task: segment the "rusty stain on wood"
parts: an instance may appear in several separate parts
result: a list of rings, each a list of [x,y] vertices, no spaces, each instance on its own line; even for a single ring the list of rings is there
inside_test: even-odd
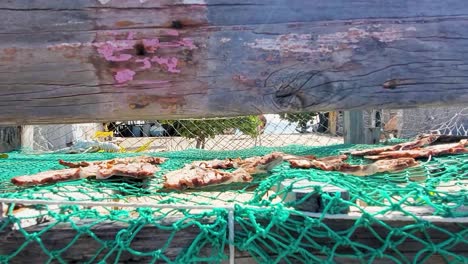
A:
[[[136,23],[132,21],[126,20],[120,20],[122,21],[118,21],[114,24],[115,26],[115,27],[119,28],[132,26],[136,25]]]
[[[140,109],[144,108],[152,103],[160,105],[164,109],[170,109],[170,111],[175,111],[179,108],[185,104],[185,100],[183,97],[171,96],[146,95],[145,95],[133,95],[128,97],[129,107],[132,109]]]
[[[7,48],[3,49],[2,56],[1,54],[0,60],[8,62],[10,62],[14,61],[17,53],[17,48],[13,47],[9,48]]]
[[[382,86],[386,89],[394,89],[401,85],[414,84],[414,81],[410,80],[398,79],[393,79],[391,80],[385,81]]]

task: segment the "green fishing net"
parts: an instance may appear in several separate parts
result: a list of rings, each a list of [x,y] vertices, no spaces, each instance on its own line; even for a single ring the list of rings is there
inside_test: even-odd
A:
[[[55,169],[63,169],[58,160],[87,161],[139,155],[110,153],[28,155],[20,153],[10,153],[8,158],[0,160],[0,198],[3,202],[4,217],[0,224],[0,263],[22,263],[26,260],[49,263],[213,263],[228,262],[231,253],[236,259],[249,258],[259,263],[369,263],[375,260],[384,260],[390,263],[419,263],[436,258],[451,263],[467,263],[468,229],[467,216],[468,154],[456,155],[420,160],[421,165],[394,173],[383,173],[362,177],[313,169],[292,169],[286,161],[273,169],[271,174],[257,177],[252,182],[209,187],[198,190],[168,191],[162,188],[162,175],[197,160],[260,156],[276,151],[299,155],[329,156],[353,149],[369,147],[364,145],[339,145],[323,147],[291,146],[276,148],[259,147],[236,151],[214,151],[192,150],[147,154],[169,158],[153,179],[144,181],[115,178],[106,180],[84,179],[36,187],[20,188],[10,184],[11,177]],[[363,164],[368,161],[350,156],[349,163]],[[38,201],[30,205],[24,201]]]

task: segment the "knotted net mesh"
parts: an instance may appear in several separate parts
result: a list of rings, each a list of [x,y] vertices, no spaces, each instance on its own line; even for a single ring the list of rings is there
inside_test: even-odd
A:
[[[4,203],[4,215],[0,227],[0,262],[5,263],[21,263],[30,258],[47,263],[160,263],[217,263],[229,260],[230,254],[238,259],[250,258],[259,263],[276,263],[357,262],[383,260],[393,263],[417,263],[436,259],[452,263],[466,263],[468,239],[467,211],[468,155],[453,155],[422,160],[420,166],[393,173],[382,173],[366,177],[356,177],[337,172],[329,172],[313,169],[292,169],[286,161],[278,166],[267,176],[255,178],[252,182],[208,187],[200,190],[168,191],[162,188],[162,175],[196,160],[203,160],[258,156],[277,151],[298,155],[328,156],[352,149],[371,147],[366,145],[341,145],[322,147],[311,147],[295,145],[274,148],[262,147],[233,151],[190,150],[152,154],[169,158],[152,180],[138,181],[116,178],[106,180],[84,179],[36,187],[18,188],[10,183],[11,177],[64,168],[56,162],[60,159],[71,161],[108,159],[138,154],[107,153],[26,155],[21,153],[10,153],[8,159],[0,159],[0,198]],[[351,157],[350,162],[356,164],[367,163],[362,158]]]

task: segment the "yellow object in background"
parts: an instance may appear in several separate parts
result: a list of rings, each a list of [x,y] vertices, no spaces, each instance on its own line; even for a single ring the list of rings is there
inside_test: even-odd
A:
[[[150,140],[135,150],[131,151],[126,150],[126,148],[119,146],[120,149],[119,152],[126,153],[132,152],[136,153],[140,152],[144,152],[150,149],[151,145],[155,140],[156,139],[150,139]],[[93,139],[104,138],[109,137],[113,137],[113,131],[108,132],[102,131],[96,131],[93,137]],[[102,150],[102,149],[98,152],[107,152],[107,150]]]
[[[4,153],[0,153],[0,158],[8,158],[9,157],[8,154]]]
[[[93,139],[99,138],[112,137],[113,137],[113,131],[108,132],[102,131],[96,131],[94,137],[93,135]]]
[[[156,140],[154,139],[150,139],[149,141],[138,148],[133,152],[139,153],[137,152],[140,152],[147,151],[150,147],[152,142],[153,143]]]

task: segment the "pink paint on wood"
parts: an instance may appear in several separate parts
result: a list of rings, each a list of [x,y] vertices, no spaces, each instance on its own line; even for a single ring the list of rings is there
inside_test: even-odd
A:
[[[97,48],[98,53],[108,61],[117,62],[125,62],[130,61],[136,63],[142,63],[142,65],[138,65],[132,70],[128,69],[117,71],[114,77],[118,84],[122,84],[132,80],[135,74],[135,69],[142,70],[147,70],[153,67],[152,62],[159,64],[166,71],[172,73],[179,73],[182,71],[177,68],[178,64],[178,59],[175,57],[170,57],[156,56],[139,58],[127,53],[133,53],[136,44],[142,44],[147,53],[155,53],[159,49],[177,48],[190,49],[195,49],[196,47],[190,38],[183,38],[175,41],[167,42],[160,42],[158,38],[147,39],[135,40],[135,33],[130,32],[125,39],[116,40],[94,43],[92,45]],[[165,32],[169,35],[178,36],[179,34],[177,30],[169,29]],[[127,62],[125,67],[129,67]]]
[[[267,38],[257,39],[252,43],[246,43],[250,47],[267,51],[278,51],[283,55],[294,53],[300,53],[312,55],[319,54],[329,54],[340,51],[355,49],[358,47],[357,43],[369,39],[376,40],[383,43],[388,43],[400,40],[404,38],[404,31],[393,26],[387,27],[378,24],[371,28],[367,28],[356,26],[351,27],[344,31],[340,31],[333,33],[314,36],[310,34],[288,34],[280,35],[275,38]],[[410,29],[405,31],[412,31],[411,27]]]
[[[123,69],[125,70],[119,70],[114,77],[117,82],[118,83],[120,84],[125,83],[129,81],[133,80],[135,73],[134,71],[127,69]]]
[[[159,39],[155,38],[156,39],[143,39],[142,41],[146,51],[150,53],[154,53],[160,46],[160,44]]]
[[[113,42],[115,46],[116,50],[120,51],[125,50],[133,49],[134,45],[136,44],[136,40],[117,40]]]
[[[133,55],[127,54],[122,54],[114,55],[114,52],[118,50],[112,43],[104,43],[98,47],[98,53],[106,59],[106,60],[111,61],[117,61],[115,62],[122,61],[127,61],[131,59]]]
[[[174,57],[170,57],[172,58],[169,58],[168,63],[166,64],[168,68],[168,71],[172,73],[180,73],[180,71],[181,70],[177,69],[178,59]]]
[[[160,44],[159,47],[164,48],[176,48],[181,46],[181,44],[177,43],[168,42],[164,42]]]
[[[127,40],[133,40],[135,37],[135,33],[133,32],[129,32],[127,38]]]
[[[134,60],[137,62],[142,62],[143,64],[143,66],[139,68],[143,70],[148,69],[152,68],[150,67],[152,66],[150,61],[149,58],[145,57],[147,58],[141,59]]]
[[[194,44],[192,39],[188,38],[181,38],[183,39],[178,42],[178,43],[183,46],[187,47],[191,50],[196,48],[196,46]]]
[[[138,85],[155,84],[167,84],[170,82],[166,80],[135,80],[135,81],[131,83],[134,84]]]
[[[164,32],[168,35],[171,36],[179,36],[179,32],[177,30],[173,29],[168,29]]]
[[[176,68],[178,63],[178,59],[174,57],[167,58],[155,56],[150,60],[157,63],[160,65],[164,65],[167,67],[167,71],[173,73],[180,73],[180,70]]]
[[[174,42],[160,42],[159,39],[155,38],[156,39],[144,39],[142,40],[143,44],[145,47],[146,51],[150,53],[154,53],[158,48],[169,48],[184,47],[188,47],[189,49],[193,49],[197,47],[194,45],[192,40],[187,38],[182,38],[184,39]]]

